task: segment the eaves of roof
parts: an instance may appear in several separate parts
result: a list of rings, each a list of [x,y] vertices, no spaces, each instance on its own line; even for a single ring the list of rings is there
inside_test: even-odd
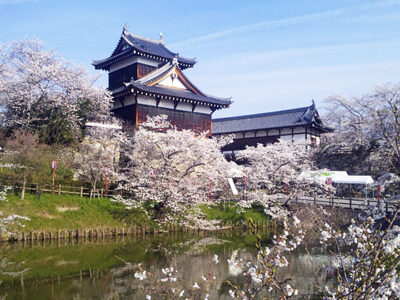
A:
[[[223,108],[229,106],[232,102],[230,98],[221,98],[210,96],[202,95],[198,95],[188,91],[178,89],[161,87],[159,86],[149,86],[136,82],[132,82],[128,84],[127,83],[126,87],[116,90],[112,91],[114,97],[130,94],[134,93],[152,97],[159,97],[162,99],[167,99],[177,101],[193,103],[200,103],[204,105],[213,107],[218,108]]]

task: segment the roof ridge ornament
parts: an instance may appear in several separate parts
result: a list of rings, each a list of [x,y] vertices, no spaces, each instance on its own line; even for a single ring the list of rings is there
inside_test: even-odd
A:
[[[163,39],[163,34],[161,31],[159,35],[160,35],[159,43],[163,45],[165,45],[164,38]]]
[[[178,61],[179,53],[177,53],[174,57],[172,61],[172,65],[178,65]]]
[[[109,71],[110,67],[114,64],[122,60],[124,60],[137,54],[134,52],[142,52],[141,54],[151,58],[152,57],[160,61],[171,62],[176,54],[170,50],[162,43],[163,41],[157,38],[153,39],[142,37],[131,32],[131,28],[128,32],[128,24],[125,23],[118,42],[111,55],[105,59],[92,61],[96,69],[101,69]],[[178,57],[180,68],[185,69],[193,67],[196,62],[196,60],[192,58]],[[121,56],[121,50],[124,45],[126,43],[131,47],[133,51],[128,51]]]

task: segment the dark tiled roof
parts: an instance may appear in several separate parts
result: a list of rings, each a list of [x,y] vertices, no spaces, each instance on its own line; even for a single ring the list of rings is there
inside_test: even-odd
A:
[[[175,100],[183,99],[194,100],[192,101],[212,104],[223,107],[229,106],[233,102],[229,99],[221,98],[210,96],[202,95],[198,95],[189,91],[171,88],[167,88],[158,86],[149,86],[136,82],[132,82],[128,84],[124,90],[129,90],[133,88],[141,92],[150,93],[154,93],[154,94],[166,96],[180,98]],[[123,91],[113,91],[114,95]]]
[[[131,45],[138,50],[146,53],[158,56],[172,60],[178,54],[169,50],[165,47],[161,41],[153,40],[141,37],[127,31],[124,31],[122,37]],[[178,61],[183,63],[192,64],[196,63],[195,59],[191,58],[186,58],[178,56]]]
[[[160,78],[167,74],[170,70],[176,66],[177,68],[180,72],[185,81],[189,84],[190,87],[198,93],[204,96],[207,96],[196,87],[185,75],[179,67],[179,65],[174,62],[168,62],[160,68],[155,70],[151,72],[145,76],[135,81],[135,82],[147,85],[151,84],[151,83],[156,81]]]
[[[156,69],[143,77],[135,81],[138,83],[144,84],[146,85],[151,83],[157,80],[162,77],[170,71],[175,65],[170,62],[168,62],[161,67],[157,69]]]
[[[232,102],[230,98],[221,98],[207,95],[201,92],[197,87],[193,85],[190,81],[183,73],[175,61],[174,63],[168,62],[162,67],[151,72],[145,76],[135,81],[130,82],[125,84],[125,87],[119,88],[111,91],[115,95],[121,93],[123,94],[129,91],[133,88],[142,92],[150,93],[184,99],[192,100],[198,102],[213,104],[220,106],[225,107],[231,104]],[[155,85],[151,86],[148,85],[162,77],[168,73],[175,65],[181,73],[185,80],[185,81],[189,83],[198,94],[192,92],[192,91],[173,88],[164,87]]]
[[[167,60],[172,61],[174,57],[178,57],[178,62],[186,66],[193,66],[196,62],[196,60],[192,58],[187,58],[179,56],[179,54],[171,51],[166,48],[162,40],[154,40],[138,36],[130,32],[125,28],[124,29],[120,39],[117,46],[111,55],[111,56],[105,59],[92,61],[96,69],[106,69],[112,64],[118,61],[131,56],[135,54],[143,54],[156,57]],[[129,46],[128,48],[120,52],[120,47],[125,41]]]
[[[212,121],[213,127],[212,134],[223,134],[247,131],[262,130],[267,129],[287,127],[299,126],[313,123],[319,127],[323,128],[322,122],[319,120],[317,111],[313,102],[311,106],[279,111],[257,114],[233,117],[214,119]]]

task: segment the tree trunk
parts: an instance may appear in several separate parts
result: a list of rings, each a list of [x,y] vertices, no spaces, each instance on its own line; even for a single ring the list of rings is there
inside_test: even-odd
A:
[[[96,191],[97,179],[93,179],[95,180],[92,180],[92,184],[93,198],[97,197],[96,196]]]
[[[24,200],[25,192],[27,178],[26,174],[26,170],[24,169],[23,185],[22,186],[21,195],[20,200]]]

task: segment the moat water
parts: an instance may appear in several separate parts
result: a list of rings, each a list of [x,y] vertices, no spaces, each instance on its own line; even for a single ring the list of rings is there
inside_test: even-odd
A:
[[[0,249],[2,254],[0,296],[6,299],[145,299],[143,288],[158,284],[158,280],[164,277],[160,268],[175,267],[177,280],[175,286],[186,291],[185,297],[190,298],[193,284],[202,282],[202,275],[209,273],[211,268],[216,278],[214,284],[205,286],[210,299],[230,299],[227,280],[239,284],[243,279],[240,271],[229,266],[227,260],[236,257],[252,260],[256,259],[255,237],[249,232],[227,232],[210,233],[186,233],[157,235],[141,237],[128,236],[111,239],[80,240],[66,241],[62,240],[27,242],[21,242],[13,244],[3,244]],[[326,274],[322,271],[315,276],[316,268],[323,264],[329,264],[329,259],[324,249],[317,246],[306,249],[301,248],[287,256],[290,264],[284,271],[285,275],[293,277],[294,286],[307,295],[313,295],[317,299],[315,283],[317,277],[322,282],[326,281]],[[124,262],[130,262],[134,267],[141,262],[143,268],[152,274],[152,281],[134,279],[134,271]],[[261,232],[263,243],[269,244],[271,232]],[[219,264],[213,265],[211,260],[215,253],[219,256]],[[6,273],[18,273],[24,270],[23,274],[11,276]],[[163,299],[153,295],[152,299]]]

